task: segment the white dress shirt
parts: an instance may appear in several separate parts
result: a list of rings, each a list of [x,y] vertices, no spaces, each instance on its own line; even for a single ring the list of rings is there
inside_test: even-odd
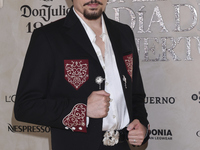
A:
[[[118,130],[122,129],[128,125],[129,121],[129,116],[127,108],[123,91],[121,83],[121,81],[118,70],[116,63],[116,61],[112,46],[108,35],[103,16],[101,17],[102,19],[102,32],[101,36],[102,40],[105,44],[105,58],[104,60],[100,49],[95,42],[96,40],[96,36],[92,29],[90,28],[74,10],[75,13],[79,19],[83,26],[92,44],[100,62],[105,74],[105,91],[110,94],[110,104],[109,111],[107,117],[103,118],[103,125],[102,129],[103,131],[112,130]],[[87,117],[87,124],[89,119]]]

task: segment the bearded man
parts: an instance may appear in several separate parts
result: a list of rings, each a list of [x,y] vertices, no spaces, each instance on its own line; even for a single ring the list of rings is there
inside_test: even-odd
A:
[[[26,56],[18,87],[14,111],[17,120],[51,127],[52,149],[55,150],[130,150],[128,142],[132,145],[138,146],[144,143],[148,138],[148,127],[147,113],[144,104],[145,94],[139,68],[139,59],[133,33],[129,26],[119,23],[108,18],[104,12],[107,4],[107,0],[92,1],[84,0],[73,0],[73,4],[66,18],[57,21],[35,30],[33,33]]]

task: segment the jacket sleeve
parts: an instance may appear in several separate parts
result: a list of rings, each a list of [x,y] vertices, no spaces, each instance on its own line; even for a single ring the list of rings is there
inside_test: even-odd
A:
[[[146,95],[144,89],[141,75],[139,65],[139,58],[137,48],[135,43],[134,36],[132,31],[129,32],[132,33],[133,45],[133,64],[132,85],[132,89],[133,107],[133,119],[138,119],[144,126],[148,128],[148,125],[149,123],[147,119],[147,114],[146,109],[144,104],[144,100]]]
[[[54,77],[55,69],[55,51],[53,51],[51,47],[47,37],[43,31],[44,30],[37,29],[33,32],[22,70],[18,87],[17,91],[15,104],[14,109],[15,118],[20,121],[42,125],[49,126],[62,129],[70,129],[74,131],[82,132],[86,132],[86,99],[75,100],[60,96],[52,98],[49,95],[50,88]],[[79,118],[78,116],[74,118],[73,114],[79,114]],[[81,102],[75,104],[74,102]]]
[[[147,129],[146,137],[145,138],[142,144],[142,145],[146,143],[148,141],[150,132],[149,131],[149,122],[147,118],[148,116],[147,112],[145,107],[144,100],[146,96],[144,89],[141,75],[139,65],[139,57],[137,49],[135,42],[134,35],[132,33],[133,38],[133,46],[134,44],[133,53],[133,64],[132,81],[132,94],[133,102],[132,100],[133,108],[133,119],[138,119]],[[133,33],[132,31],[130,32]]]

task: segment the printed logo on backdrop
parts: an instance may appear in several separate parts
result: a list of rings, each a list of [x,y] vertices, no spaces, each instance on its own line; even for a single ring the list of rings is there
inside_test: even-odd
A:
[[[113,10],[114,14],[113,19],[122,23],[121,19],[123,18],[122,13],[125,12],[130,19],[129,23],[131,28],[139,35],[144,35],[144,37],[136,37],[136,44],[141,56],[143,61],[148,62],[161,61],[165,62],[170,60],[179,61],[192,61],[192,51],[197,51],[200,55],[200,37],[198,32],[200,32],[200,28],[198,28],[198,10],[200,6],[200,3],[197,2],[195,6],[191,4],[187,3],[179,3],[181,2],[175,4],[167,3],[167,0],[132,0],[131,3],[141,3],[141,6],[135,9],[130,7],[130,1],[120,0],[109,0],[107,5],[115,4],[119,6],[113,6]],[[30,5],[24,5],[20,7],[21,15],[24,19],[31,18],[38,20],[33,22],[32,21],[28,22],[25,26],[27,33],[32,33],[34,29],[38,28],[46,24],[51,22],[56,17],[62,18],[66,16],[69,10],[66,5],[58,5],[58,6],[49,4],[53,1],[47,0],[39,0],[44,3],[40,7],[36,8]],[[160,6],[159,8],[159,4],[164,3],[169,5],[169,9],[175,14],[168,16],[163,16],[164,12]],[[187,33],[191,31],[195,31],[196,35],[191,36]],[[179,45],[184,47],[181,51],[177,51]],[[189,17],[182,17],[186,11]],[[180,37],[174,37],[175,33],[179,33]],[[151,7],[154,5],[149,5],[149,3],[154,3],[156,7]],[[188,22],[187,26],[183,26],[184,22]],[[165,21],[169,18],[172,21]],[[170,29],[173,23],[173,29]],[[157,34],[157,32],[161,33],[162,35]],[[148,18],[151,18],[149,22]],[[145,25],[149,25],[146,28]],[[153,29],[154,26],[157,29]],[[195,48],[191,48],[194,46]]]
[[[38,125],[34,126],[30,126],[18,125],[12,125],[8,123],[8,132],[12,132],[14,133],[19,132],[34,133],[49,133],[51,130],[51,128],[46,126],[36,126]]]
[[[152,129],[150,132],[150,138],[148,139],[155,140],[173,140],[173,135],[171,130],[169,129]]]
[[[145,100],[145,104],[172,104],[170,105],[175,104],[176,100],[175,97],[146,97]]]
[[[193,101],[196,101],[200,103],[200,90],[198,94],[193,94],[191,97]]]
[[[12,95],[8,96],[5,96],[5,102],[9,103],[12,102],[14,103],[15,101],[16,95]]]
[[[200,130],[196,132],[196,136],[200,138]]]
[[[143,61],[147,62],[162,61],[166,62],[170,60],[179,61],[192,61],[193,59],[191,53],[196,50],[200,55],[200,37],[198,32],[200,32],[200,28],[198,26],[198,19],[200,3],[196,2],[196,5],[188,3],[181,3],[180,1],[174,4],[171,3],[166,0],[133,0],[132,3],[137,3],[138,5],[141,1],[141,6],[136,9],[130,7],[130,3],[124,0],[111,0],[107,3],[111,4],[115,3],[119,3],[125,6],[114,7],[115,17],[114,15],[115,20],[120,22],[124,18],[120,13],[126,13],[128,17],[129,15],[130,21],[124,23],[129,23],[131,28],[139,35],[144,35],[144,37],[136,37],[136,42],[138,49],[138,51],[142,53]],[[166,7],[174,14],[164,13],[163,8],[158,5],[163,3],[170,5]],[[195,31],[195,35],[187,34],[191,31]],[[181,52],[178,47],[178,46],[184,46]],[[151,5],[149,3],[155,4],[155,6]],[[166,21],[169,17],[170,21]],[[177,38],[177,32],[179,36]],[[187,23],[185,26],[185,21]],[[194,46],[195,48],[191,48]],[[184,14],[187,13],[187,15]]]
[[[65,5],[53,6],[46,2],[51,2],[54,0],[41,0],[39,1],[44,1],[44,4],[43,4],[39,7],[36,8],[36,7],[29,5],[23,5],[20,7],[21,15],[24,19],[31,18],[35,19],[35,17],[38,21],[31,22],[27,22],[26,26],[25,24],[26,32],[28,33],[32,33],[34,29],[41,27],[45,24],[47,24],[51,22],[55,17],[59,17],[58,19],[62,18],[66,16],[69,10]]]

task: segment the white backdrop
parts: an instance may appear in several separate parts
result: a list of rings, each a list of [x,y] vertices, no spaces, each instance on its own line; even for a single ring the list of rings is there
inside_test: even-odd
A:
[[[139,52],[141,71],[147,96],[145,100],[147,110],[149,114],[148,118],[150,122],[152,134],[148,143],[140,148],[131,148],[135,150],[199,150],[200,146],[200,121],[199,117],[200,109],[200,81],[199,83],[200,62],[200,0],[110,0],[106,10],[106,14],[113,19],[129,25],[133,29]],[[24,58],[30,38],[31,34],[34,29],[58,19],[66,16],[67,9],[72,5],[71,0],[20,0],[16,1],[12,0],[0,0],[0,146],[2,150],[50,150],[50,128],[16,121],[13,116],[13,108],[18,81]]]

